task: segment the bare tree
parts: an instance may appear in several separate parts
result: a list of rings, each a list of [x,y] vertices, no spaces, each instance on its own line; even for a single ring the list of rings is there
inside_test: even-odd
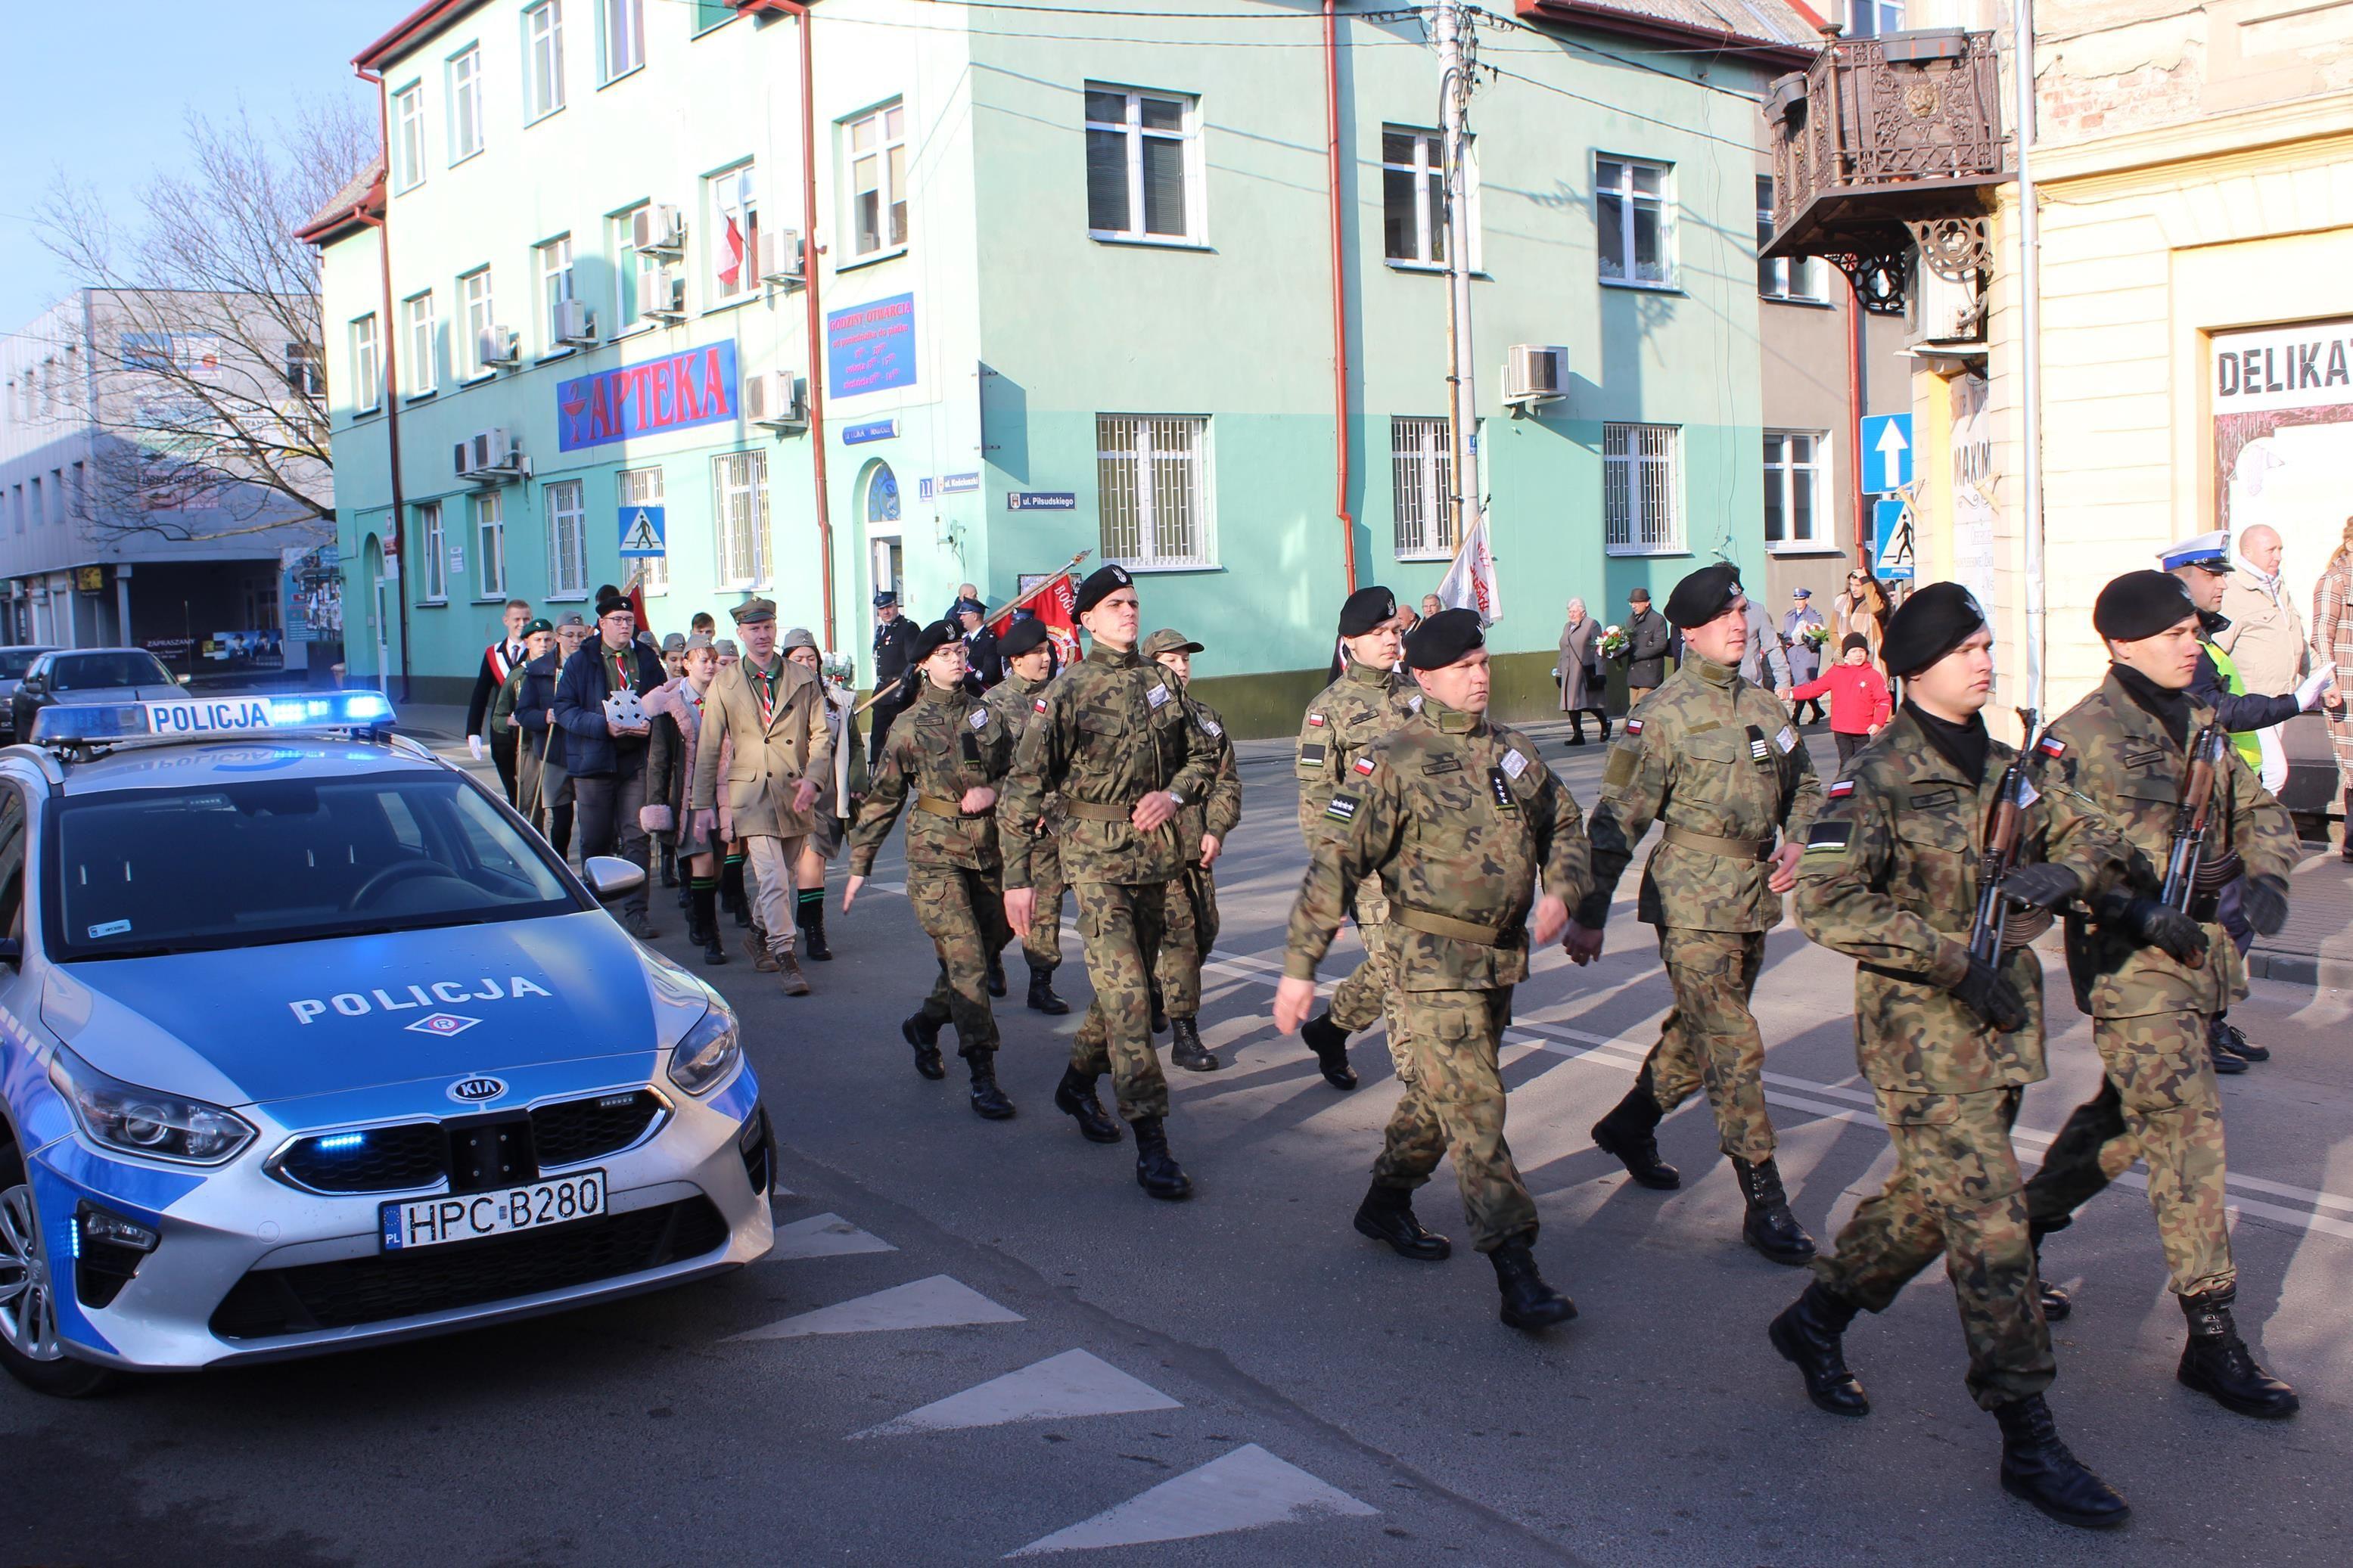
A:
[[[376,122],[346,99],[303,103],[289,120],[259,129],[242,108],[222,122],[191,112],[185,121],[189,162],[185,173],[158,174],[139,198],[136,226],[122,230],[89,192],[60,174],[34,216],[41,243],[91,288],[90,376],[74,410],[95,428],[91,489],[83,504],[87,529],[100,541],[143,535],[186,542],[308,525],[323,538],[333,517],[318,253],[295,233],[376,158]]]

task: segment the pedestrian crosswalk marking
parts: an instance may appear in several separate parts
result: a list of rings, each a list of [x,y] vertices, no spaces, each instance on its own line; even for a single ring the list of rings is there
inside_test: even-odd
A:
[[[780,1226],[775,1232],[775,1247],[766,1260],[790,1260],[859,1254],[892,1252],[898,1248],[860,1228],[829,1211]]]
[[[1091,1518],[1044,1537],[1007,1554],[1012,1557],[1182,1540],[1326,1516],[1370,1517],[1378,1510],[1283,1460],[1253,1443],[1239,1448]]]
[[[1000,1426],[1021,1422],[1182,1408],[1179,1402],[1083,1350],[1074,1349],[941,1399],[852,1436],[862,1438]]]
[[[731,1337],[726,1342],[1025,1321],[1021,1315],[1008,1310],[947,1275],[935,1276],[798,1315]]]

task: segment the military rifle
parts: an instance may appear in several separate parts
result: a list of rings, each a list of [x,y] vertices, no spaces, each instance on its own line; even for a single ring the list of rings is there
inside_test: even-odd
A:
[[[1989,965],[1999,964],[2007,942],[2012,900],[2003,895],[2002,885],[2016,863],[2018,847],[2023,833],[2025,809],[2038,797],[2031,777],[2031,761],[2039,753],[2038,716],[2034,709],[2018,709],[2026,742],[1999,782],[1978,861],[1978,896],[1968,945],[1971,956]],[[2035,910],[2046,918],[2032,935],[2048,927],[2047,911]]]
[[[2189,751],[2187,773],[2175,815],[2160,900],[2168,907],[2187,914],[2197,893],[2211,829],[2220,766],[2223,763],[2230,739],[2218,721],[2210,721],[2199,731]],[[2204,953],[2199,952],[2186,962],[2191,969],[2203,968]]]

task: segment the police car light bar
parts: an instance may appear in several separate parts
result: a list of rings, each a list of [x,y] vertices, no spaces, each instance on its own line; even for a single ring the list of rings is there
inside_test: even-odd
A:
[[[43,708],[36,714],[28,739],[33,744],[50,747],[99,745],[123,742],[197,739],[217,734],[301,731],[378,732],[391,728],[395,711],[384,694],[364,689],[318,693],[268,694],[111,704],[62,705]]]

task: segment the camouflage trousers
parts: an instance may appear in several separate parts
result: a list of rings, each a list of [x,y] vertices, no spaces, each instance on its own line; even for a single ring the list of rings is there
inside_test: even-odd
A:
[[[1192,941],[1176,942],[1173,928],[1162,944],[1155,972],[1165,1011],[1172,1017],[1197,1017],[1201,1007],[1202,963],[1213,946],[1220,926],[1212,868],[1188,864],[1178,879],[1169,884],[1171,894],[1187,903],[1192,919]]]
[[[1035,838],[1030,855],[1030,879],[1035,899],[1031,927],[1021,941],[1029,968],[1050,973],[1062,962],[1060,943],[1063,898],[1066,890],[1058,843],[1050,832]]]
[[[1078,923],[1093,998],[1071,1042],[1071,1065],[1075,1071],[1090,1079],[1110,1070],[1121,1117],[1128,1121],[1167,1114],[1167,1092],[1151,1028],[1149,986],[1164,942],[1192,942],[1191,907],[1177,880],[1164,883],[1122,884],[1091,882],[1077,884]]]
[[[922,1016],[934,1026],[953,1021],[960,1042],[959,1055],[968,1058],[997,1051],[999,1040],[987,988],[988,960],[1010,942],[1011,933],[1004,917],[998,875],[957,868],[909,867],[907,890],[922,929],[933,940],[939,961],[939,976],[922,1007]]]
[[[1942,1254],[1956,1297],[1969,1360],[1967,1385],[1978,1406],[1987,1409],[2043,1392],[2055,1377],[2055,1362],[2040,1304],[2021,1172],[2010,1138],[2021,1091],[2012,1089],[1957,1095],[1878,1092],[1878,1109],[1897,1154],[1897,1170],[1880,1192],[1863,1200],[1837,1237],[1833,1251],[1814,1260],[1814,1276],[1826,1286],[1873,1313],[1886,1310],[1905,1285]]]
[[[2106,1075],[2100,1093],[2072,1113],[2025,1191],[2030,1219],[2043,1226],[2070,1215],[2139,1158],[2149,1167],[2148,1194],[2175,1295],[2189,1298],[2234,1287],[2236,1279],[2225,1215],[2225,1142],[2219,1095],[2207,1045],[2208,1016],[2196,1012],[2173,1012],[2117,1018],[2094,1018],[2093,1033]]]
[[[1442,1156],[1451,1156],[1474,1247],[1487,1253],[1517,1236],[1533,1241],[1539,1228],[1535,1205],[1516,1168],[1504,1136],[1506,1093],[1500,1077],[1497,1050],[1510,1016],[1511,988],[1490,991],[1408,991],[1394,993],[1415,1068],[1386,1130],[1384,1148],[1372,1168],[1376,1184],[1411,1190],[1426,1184]]]
[[[1334,1025],[1348,1033],[1356,1033],[1386,1018],[1388,1025],[1388,1045],[1396,1074],[1401,1083],[1410,1081],[1413,1062],[1396,1005],[1399,992],[1395,977],[1396,929],[1387,921],[1388,904],[1377,879],[1367,879],[1357,893],[1353,908],[1366,956],[1333,991],[1329,1011]]]
[[[1767,1111],[1762,1083],[1764,1044],[1748,1005],[1762,966],[1765,933],[1694,931],[1663,926],[1659,929],[1659,946],[1675,1003],[1662,1024],[1661,1037],[1644,1063],[1662,1112],[1671,1112],[1704,1086],[1719,1131],[1723,1152],[1756,1164],[1772,1157],[1777,1141]]]

